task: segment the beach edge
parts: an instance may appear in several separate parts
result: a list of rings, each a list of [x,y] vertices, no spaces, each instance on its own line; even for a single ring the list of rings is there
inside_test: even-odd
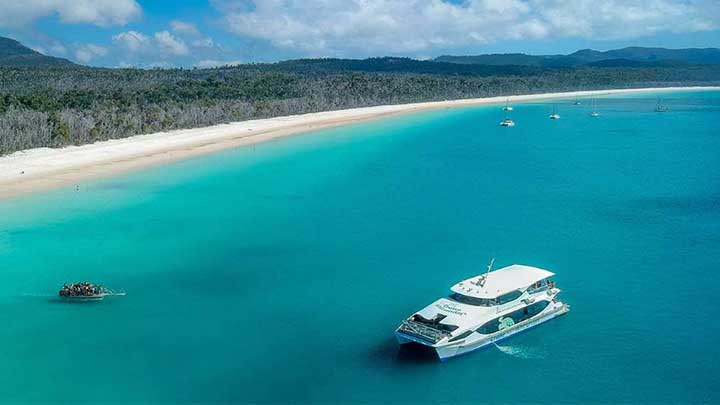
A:
[[[125,172],[229,149],[256,144],[298,134],[404,114],[443,109],[484,105],[501,104],[510,96],[513,103],[538,100],[593,96],[659,92],[720,90],[720,86],[690,86],[686,87],[642,88],[534,94],[426,102],[407,104],[374,106],[244,121],[198,128],[167,131],[56,149],[42,148],[20,151],[0,158],[0,201],[35,192],[51,190],[95,178],[107,177]]]

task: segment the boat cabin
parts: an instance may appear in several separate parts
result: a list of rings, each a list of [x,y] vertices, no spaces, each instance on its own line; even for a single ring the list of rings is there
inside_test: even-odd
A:
[[[549,279],[555,273],[539,268],[521,265],[512,265],[490,272],[464,280],[454,285],[451,289],[452,293],[449,298],[454,301],[471,305],[488,307],[506,304],[519,298],[526,291],[533,293],[552,288],[553,284]]]

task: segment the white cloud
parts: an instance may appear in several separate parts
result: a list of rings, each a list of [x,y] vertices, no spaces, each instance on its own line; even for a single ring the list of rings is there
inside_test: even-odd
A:
[[[146,34],[131,30],[116,35],[111,38],[116,46],[112,51],[113,56],[128,65],[149,67],[166,66],[174,66],[180,60],[190,60],[218,59],[219,46],[210,38],[198,38],[188,44],[181,38],[172,34],[166,30],[160,31],[153,34]],[[150,63],[146,61],[158,59],[157,62]]]
[[[217,60],[202,60],[194,65],[197,67],[204,68],[220,67],[223,66],[237,65],[242,63],[242,61],[238,60],[223,61]]]
[[[61,43],[58,42],[54,43],[49,46],[49,50],[52,54],[57,55],[63,55],[67,54],[67,48]]]
[[[107,48],[98,45],[92,44],[83,44],[76,49],[74,55],[77,60],[82,63],[88,63],[93,59],[99,56],[105,56],[108,52]]]
[[[175,64],[169,61],[155,61],[153,62],[148,63],[143,67],[152,68],[159,68],[166,69],[175,67]]]
[[[181,21],[179,20],[174,20],[169,23],[173,31],[178,34],[191,35],[195,36],[200,34],[195,24]]]
[[[30,46],[32,49],[45,55],[49,55],[62,56],[67,55],[68,51],[67,47],[62,43],[54,40],[50,38],[45,41],[41,44],[34,44]]]
[[[151,46],[151,42],[150,38],[143,34],[136,31],[128,31],[116,35],[112,37],[113,42],[123,47],[132,52],[143,52],[148,50]]]
[[[623,39],[655,34],[659,32],[694,32],[720,28],[720,10],[714,0],[588,0],[569,2],[558,0],[541,0],[546,7],[542,14],[543,21],[559,36],[575,36],[596,39]]]
[[[451,3],[445,0],[362,0],[340,1],[316,0],[268,0],[240,1],[214,0],[213,4],[223,13],[225,26],[230,31],[241,35],[270,41],[277,47],[290,48],[312,54],[369,54],[406,52],[419,53],[432,49],[474,45],[509,40],[573,37],[597,39],[612,39],[631,38],[665,31],[688,32],[716,29],[720,26],[720,9],[718,0],[469,0]]]
[[[214,41],[210,38],[202,38],[204,39],[199,39],[191,42],[191,45],[196,48],[213,48],[215,45]]]
[[[22,27],[38,19],[52,15],[57,15],[61,22],[75,24],[93,24],[99,26],[124,25],[138,17],[142,14],[142,9],[136,0],[0,0],[0,26],[11,27]]]
[[[171,54],[180,56],[188,54],[188,48],[184,41],[174,36],[167,31],[156,32],[154,36],[155,40],[159,45],[162,49]]]

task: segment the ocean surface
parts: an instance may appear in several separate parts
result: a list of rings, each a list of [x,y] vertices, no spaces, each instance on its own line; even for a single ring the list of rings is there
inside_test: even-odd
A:
[[[656,94],[605,97],[598,99],[599,118],[588,117],[589,99],[577,107],[569,100],[516,104],[513,129],[498,126],[504,115],[499,105],[445,110],[402,116],[311,133],[0,202],[0,402],[87,401],[327,403],[630,402],[720,402],[720,92],[662,93],[669,112],[655,114]],[[402,319],[447,293],[453,282],[481,273],[492,256],[499,266],[520,263],[551,269],[572,312],[493,347],[442,363],[415,351],[399,350],[392,333]],[[54,298],[63,282],[90,280],[128,293],[99,303],[67,304]],[[554,104],[562,119],[548,120]]]

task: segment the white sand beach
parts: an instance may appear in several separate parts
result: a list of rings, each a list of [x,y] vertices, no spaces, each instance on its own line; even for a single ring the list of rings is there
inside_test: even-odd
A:
[[[466,106],[505,103],[506,96],[496,97],[369,107],[245,121],[208,127],[148,134],[78,146],[71,146],[59,149],[41,148],[17,152],[0,158],[0,198],[7,198],[31,192],[76,184],[87,179],[110,175],[125,171],[236,147],[253,144],[313,130],[343,125],[397,114]],[[671,88],[656,88],[589,91],[510,96],[512,104],[536,100],[600,95],[687,90],[720,90],[720,87],[675,87]]]

